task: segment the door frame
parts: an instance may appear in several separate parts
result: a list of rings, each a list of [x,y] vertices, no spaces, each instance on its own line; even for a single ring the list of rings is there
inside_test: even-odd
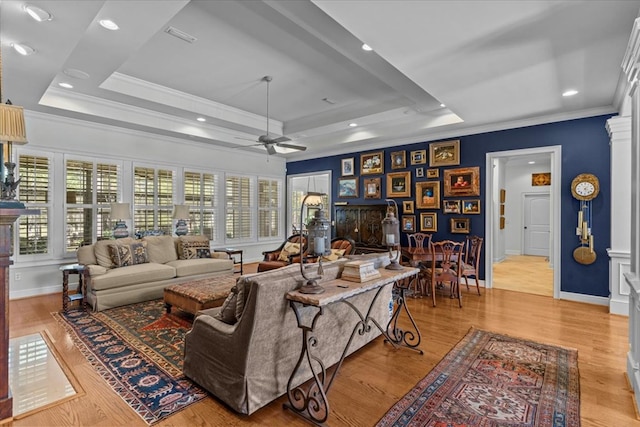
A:
[[[549,213],[551,216],[551,197],[550,192],[526,192],[522,194],[522,225],[521,248],[521,254],[525,256],[526,252],[525,237],[526,233],[524,228],[526,215],[525,209],[527,200],[527,197],[543,196],[547,196],[549,199]],[[549,235],[550,242],[549,243],[549,251],[551,251],[551,232]],[[549,255],[549,264],[551,264],[551,258]],[[551,224],[549,225],[550,229],[551,229]]]
[[[494,183],[499,179],[495,175],[493,165],[495,160],[509,158],[522,155],[541,154],[549,154],[551,161],[551,182],[550,195],[551,213],[550,217],[551,237],[550,254],[549,259],[553,266],[553,290],[554,299],[560,299],[560,279],[561,275],[560,250],[560,242],[561,206],[560,200],[561,190],[561,178],[562,146],[551,146],[486,153],[485,201],[485,284],[487,288],[492,287],[493,271],[493,238],[494,228],[497,223],[494,219],[499,217],[498,203],[500,194],[494,194]]]

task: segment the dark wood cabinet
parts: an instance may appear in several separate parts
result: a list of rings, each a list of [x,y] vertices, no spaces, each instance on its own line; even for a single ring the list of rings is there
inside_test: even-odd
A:
[[[335,222],[335,237],[348,237],[354,240],[356,244],[356,253],[364,253],[382,251],[387,251],[386,247],[382,246],[382,220],[386,217],[387,205],[374,204],[370,205],[353,205],[335,206],[334,216]]]

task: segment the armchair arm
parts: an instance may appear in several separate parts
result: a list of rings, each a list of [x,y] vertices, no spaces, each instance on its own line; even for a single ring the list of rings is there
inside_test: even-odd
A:
[[[262,253],[264,257],[263,261],[273,261],[278,260],[281,251],[279,250],[274,250],[270,251],[266,251],[262,252]]]

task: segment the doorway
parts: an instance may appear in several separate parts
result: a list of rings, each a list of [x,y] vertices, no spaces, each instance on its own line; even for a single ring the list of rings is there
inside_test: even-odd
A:
[[[534,241],[528,246],[537,246],[546,247],[546,256],[542,257],[546,261],[547,268],[551,268],[553,279],[553,298],[560,298],[560,240],[559,231],[561,207],[560,203],[561,179],[561,146],[537,147],[536,148],[487,153],[486,158],[486,195],[485,239],[486,243],[485,266],[485,284],[487,288],[493,287],[494,276],[493,265],[495,261],[505,261],[508,255],[524,256],[525,239],[523,225],[524,221],[525,201],[515,194],[511,194],[512,200],[520,211],[520,215],[509,215],[508,209],[506,215],[501,215],[500,192],[511,181],[507,181],[505,170],[505,166],[508,162],[521,157],[546,156],[549,160],[549,168],[551,172],[551,185],[545,188],[548,193],[548,201],[542,201],[536,199],[536,204],[540,203],[548,205],[548,231],[545,238],[541,238],[542,234],[535,230]],[[505,239],[512,239],[518,235],[518,240],[522,237],[522,242],[515,246],[516,250],[509,252],[504,248],[510,244]],[[545,222],[535,217],[536,222]],[[501,224],[507,223],[506,227],[501,228]],[[544,244],[539,240],[547,240]]]

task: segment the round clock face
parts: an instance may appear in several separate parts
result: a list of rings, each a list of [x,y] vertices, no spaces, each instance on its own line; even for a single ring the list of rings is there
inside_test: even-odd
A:
[[[582,196],[588,196],[594,193],[595,191],[595,187],[592,183],[588,182],[580,182],[580,183],[576,185],[575,190],[576,193]]]
[[[572,182],[571,187],[573,197],[579,200],[588,201],[594,199],[598,195],[599,191],[599,180],[595,175],[586,173],[576,176]]]

